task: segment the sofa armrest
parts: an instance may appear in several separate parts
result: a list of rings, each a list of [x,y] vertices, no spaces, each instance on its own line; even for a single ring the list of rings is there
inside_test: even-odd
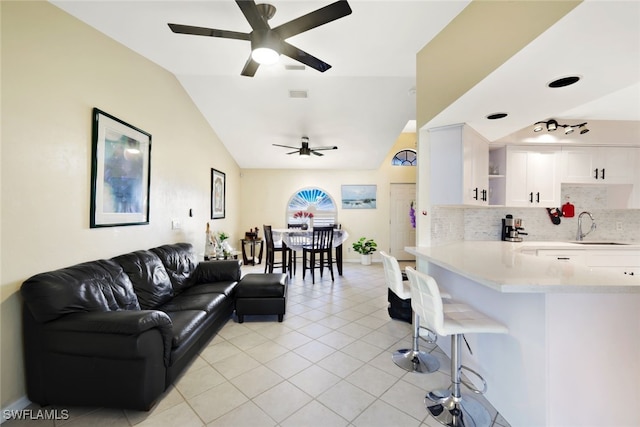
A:
[[[236,260],[218,260],[214,261],[205,261],[198,264],[193,275],[193,284],[206,283],[212,283],[224,281],[239,281],[241,277],[240,261]]]
[[[162,311],[152,310],[126,310],[124,311],[89,312],[70,314],[54,321],[45,323],[44,328],[49,334],[53,341],[62,340],[70,351],[72,346],[75,351],[82,351],[84,346],[92,354],[99,354],[103,352],[109,354],[115,351],[126,357],[127,353],[123,348],[113,350],[114,342],[127,342],[127,338],[137,337],[149,331],[157,330],[162,338],[163,348],[163,358],[166,367],[169,363],[172,339],[172,322],[168,315]],[[90,343],[85,340],[72,339],[68,341],[62,337],[72,337],[74,333],[84,336],[94,336]],[[132,347],[131,352],[135,353],[136,349]]]

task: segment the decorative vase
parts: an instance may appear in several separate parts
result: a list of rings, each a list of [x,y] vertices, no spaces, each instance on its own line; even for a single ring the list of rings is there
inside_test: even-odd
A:
[[[372,255],[370,254],[361,254],[361,264],[364,265],[371,265],[372,261]]]

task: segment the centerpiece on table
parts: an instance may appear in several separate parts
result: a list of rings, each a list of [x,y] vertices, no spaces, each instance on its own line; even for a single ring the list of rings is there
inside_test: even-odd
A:
[[[232,255],[233,249],[227,240],[229,239],[229,235],[223,231],[215,232],[210,229],[209,223],[207,223],[205,249],[205,260],[218,259],[226,258]]]
[[[305,229],[313,228],[313,218],[314,216],[312,212],[302,211],[298,211],[293,214],[293,218],[299,220],[299,221],[302,225],[302,229],[307,230]]]

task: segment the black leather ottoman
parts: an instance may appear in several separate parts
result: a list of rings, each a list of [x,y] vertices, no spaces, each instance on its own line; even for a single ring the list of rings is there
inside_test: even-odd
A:
[[[243,323],[244,319],[244,315],[278,315],[278,321],[282,323],[286,308],[286,298],[288,282],[288,278],[286,274],[282,273],[261,274],[247,274],[240,280],[236,288],[236,313],[239,323]]]

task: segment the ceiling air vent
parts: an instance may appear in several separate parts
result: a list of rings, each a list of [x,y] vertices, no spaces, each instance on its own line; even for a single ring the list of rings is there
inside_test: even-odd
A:
[[[292,64],[288,64],[286,65],[285,66],[285,70],[296,71],[301,71],[305,70],[306,67],[304,65]]]
[[[306,90],[290,90],[289,93],[289,97],[292,98],[307,98],[308,96],[308,94]]]

